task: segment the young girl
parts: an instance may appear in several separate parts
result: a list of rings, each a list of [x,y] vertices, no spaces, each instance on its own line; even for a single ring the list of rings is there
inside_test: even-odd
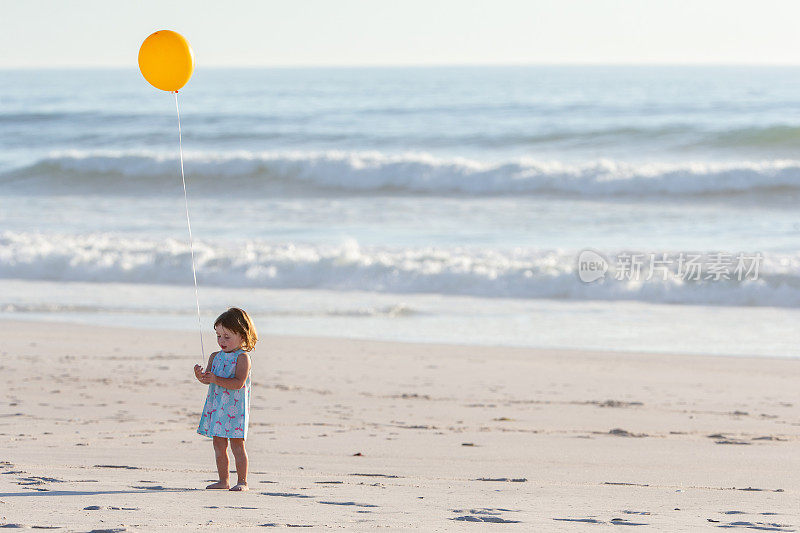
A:
[[[214,326],[221,351],[211,354],[205,372],[199,364],[193,368],[199,382],[210,385],[197,432],[213,439],[219,481],[206,487],[208,489],[228,489],[234,491],[248,490],[247,479],[248,460],[245,447],[249,417],[249,404],[251,385],[250,377],[251,361],[247,352],[253,349],[258,339],[256,329],[247,313],[240,308],[230,308],[216,319]],[[234,487],[229,487],[229,461],[227,449],[229,439],[234,457],[238,481]]]

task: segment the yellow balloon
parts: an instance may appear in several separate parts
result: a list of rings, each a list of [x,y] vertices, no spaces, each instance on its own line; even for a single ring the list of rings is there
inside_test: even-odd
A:
[[[186,39],[178,33],[170,30],[160,30],[150,35],[141,45],[138,56],[138,62],[141,73],[150,84],[159,89],[172,92],[177,91],[185,85],[192,75],[194,64],[194,55],[191,47]]]

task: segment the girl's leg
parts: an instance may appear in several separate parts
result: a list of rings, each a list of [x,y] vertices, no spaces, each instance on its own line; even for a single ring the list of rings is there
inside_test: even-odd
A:
[[[237,485],[230,489],[235,491],[248,490],[247,480],[248,460],[247,454],[245,448],[245,443],[244,438],[231,438],[230,441],[232,451],[234,456],[237,474],[238,478]]]
[[[219,481],[206,487],[208,489],[229,489],[229,460],[227,451],[228,443],[228,439],[221,437],[213,436],[213,442],[218,472]]]

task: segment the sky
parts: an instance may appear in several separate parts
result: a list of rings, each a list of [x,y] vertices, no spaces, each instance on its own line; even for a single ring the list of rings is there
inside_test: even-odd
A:
[[[305,0],[69,0],[0,0],[0,68],[83,67],[126,67],[134,65],[140,44],[152,32],[168,28],[183,34],[193,46],[197,66],[220,67],[517,64],[800,64],[797,23],[800,18],[800,3],[795,0]]]

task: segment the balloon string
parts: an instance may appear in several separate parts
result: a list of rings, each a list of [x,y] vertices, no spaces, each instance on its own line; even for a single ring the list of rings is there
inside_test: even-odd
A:
[[[193,241],[190,221],[187,191],[184,170],[182,146],[182,139],[180,117],[180,113],[178,103],[178,91],[174,91],[178,123],[180,162],[181,173],[184,195],[187,223],[190,245],[192,268],[194,283],[196,302],[198,325],[200,333],[201,355],[201,361],[205,362],[205,352],[203,342],[199,300],[198,288],[193,247]]]

